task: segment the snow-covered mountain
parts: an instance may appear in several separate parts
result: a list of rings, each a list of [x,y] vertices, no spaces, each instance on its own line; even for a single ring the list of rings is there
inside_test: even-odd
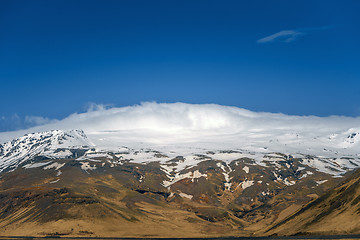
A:
[[[225,229],[230,234],[242,234],[247,236],[272,226],[311,200],[340,183],[348,173],[360,166],[360,118],[332,117],[325,118],[290,116],[281,114],[257,113],[238,108],[215,105],[167,104],[146,103],[139,106],[107,109],[72,115],[62,121],[21,131],[0,133],[0,190],[0,209],[4,214],[0,215],[0,229],[10,235],[22,230],[27,234],[42,235],[44,231],[50,235],[54,229],[64,228],[64,235],[83,236],[93,231],[100,236],[119,234],[123,236],[148,236],[148,230],[158,226],[160,220],[166,227],[177,229],[173,236],[183,236],[183,226],[192,227],[194,222],[204,230],[194,229],[195,236],[214,236]],[[124,225],[137,230],[125,234],[127,228],[117,228]],[[173,214],[178,215],[176,227],[172,226]],[[43,225],[31,225],[40,219]],[[213,229],[211,234],[203,229]],[[79,221],[87,224],[79,227]],[[131,235],[137,231],[141,235]],[[111,229],[103,231],[109,225]]]
[[[44,167],[50,161],[40,162],[45,160],[74,158],[89,166],[91,162],[98,158],[105,158],[112,165],[120,164],[123,162],[129,162],[141,164],[147,164],[153,162],[160,162],[163,170],[168,174],[170,172],[178,173],[187,168],[197,166],[200,162],[211,160],[222,161],[229,165],[234,160],[247,158],[253,160],[257,165],[262,166],[272,165],[276,169],[281,167],[278,162],[290,161],[288,159],[298,159],[302,165],[310,167],[318,171],[336,176],[340,176],[345,173],[360,166],[360,158],[358,154],[354,155],[339,155],[336,157],[329,157],[322,155],[312,155],[301,153],[301,151],[294,153],[272,152],[265,148],[260,151],[253,151],[237,148],[231,150],[227,149],[202,148],[194,146],[181,145],[169,146],[160,146],[157,148],[142,147],[132,148],[124,146],[115,146],[109,147],[105,145],[95,145],[86,135],[82,130],[72,130],[68,131],[56,130],[51,131],[28,134],[0,145],[0,172],[13,170],[20,166],[26,168]],[[345,138],[343,144],[347,146],[351,144],[356,144],[356,133],[352,133]],[[169,159],[173,159],[180,155],[183,161],[173,162],[168,166]],[[331,150],[323,149],[325,154]]]
[[[59,159],[71,157],[77,152],[73,150],[89,149],[92,145],[83,131],[79,130],[61,131],[63,130],[55,130],[51,131],[27,134],[22,137],[13,140],[0,145],[0,172],[7,170],[13,170],[29,160],[34,160],[38,157],[54,159]],[[32,166],[36,167],[37,165]]]
[[[91,149],[98,153],[111,152],[115,153],[128,152],[126,158],[136,162],[143,162],[160,161],[152,156],[154,151],[168,157],[185,156],[188,165],[194,165],[198,161],[193,161],[199,154],[209,158],[229,161],[239,158],[249,156],[254,159],[261,165],[266,157],[274,153],[280,153],[294,158],[313,159],[306,164],[322,171],[338,175],[358,166],[360,155],[360,118],[332,117],[323,118],[311,116],[304,117],[279,114],[252,112],[244,109],[210,104],[199,105],[179,103],[169,104],[145,103],[141,105],[121,108],[102,109],[80,114],[74,114],[63,120],[54,123],[20,131],[0,133],[0,140],[7,141],[0,146],[0,171],[13,168],[36,156],[51,158],[61,158],[70,156],[74,153],[70,149]],[[232,154],[223,154],[231,150]],[[208,155],[209,151],[216,155]]]

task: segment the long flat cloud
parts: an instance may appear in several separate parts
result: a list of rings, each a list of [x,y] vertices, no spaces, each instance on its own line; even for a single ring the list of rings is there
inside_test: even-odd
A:
[[[360,117],[356,118],[336,116],[328,117],[304,116],[293,116],[277,113],[254,112],[241,108],[211,104],[159,103],[144,103],[139,105],[117,108],[111,108],[107,109],[99,107],[85,113],[75,113],[62,120],[21,131],[0,133],[0,141],[4,142],[31,132],[36,132],[57,129],[67,130],[72,129],[82,129],[95,144],[106,146],[111,145],[126,146],[144,144],[144,146],[157,145],[182,145],[225,148],[238,148],[255,149],[266,148],[282,151],[313,151],[322,152],[325,147],[335,153],[343,150],[355,152],[360,141]],[[347,138],[354,133],[358,134],[352,139]]]

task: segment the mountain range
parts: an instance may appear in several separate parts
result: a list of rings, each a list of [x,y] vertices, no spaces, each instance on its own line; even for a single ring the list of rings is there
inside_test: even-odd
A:
[[[282,114],[258,113],[238,108],[211,104],[201,105],[178,103],[170,104],[144,103],[136,106],[105,109],[73,114],[62,120],[25,130],[0,133],[0,223],[1,235],[14,236],[178,237],[255,236],[309,234],[346,234],[359,233],[360,192],[358,188],[360,159],[360,118],[334,116],[323,118],[312,116],[290,116]]]

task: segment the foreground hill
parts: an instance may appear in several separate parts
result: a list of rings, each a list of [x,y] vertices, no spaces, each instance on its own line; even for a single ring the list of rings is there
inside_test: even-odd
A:
[[[311,202],[293,215],[271,228],[267,233],[274,234],[284,235],[297,234],[352,234],[360,232],[360,169],[344,183],[315,200]]]

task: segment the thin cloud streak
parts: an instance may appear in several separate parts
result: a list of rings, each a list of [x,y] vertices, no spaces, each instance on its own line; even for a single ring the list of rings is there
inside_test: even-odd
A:
[[[308,34],[311,32],[324,30],[328,30],[333,28],[333,26],[325,26],[321,27],[303,28],[292,30],[283,30],[281,31],[257,40],[257,43],[261,43],[278,42],[285,42],[287,43],[292,42],[296,40],[300,37]]]
[[[294,41],[300,36],[305,34],[305,33],[292,30],[284,30],[279,32],[278,32],[269,36],[262,38],[257,41],[259,43],[264,43],[278,41],[286,42],[290,42]]]

